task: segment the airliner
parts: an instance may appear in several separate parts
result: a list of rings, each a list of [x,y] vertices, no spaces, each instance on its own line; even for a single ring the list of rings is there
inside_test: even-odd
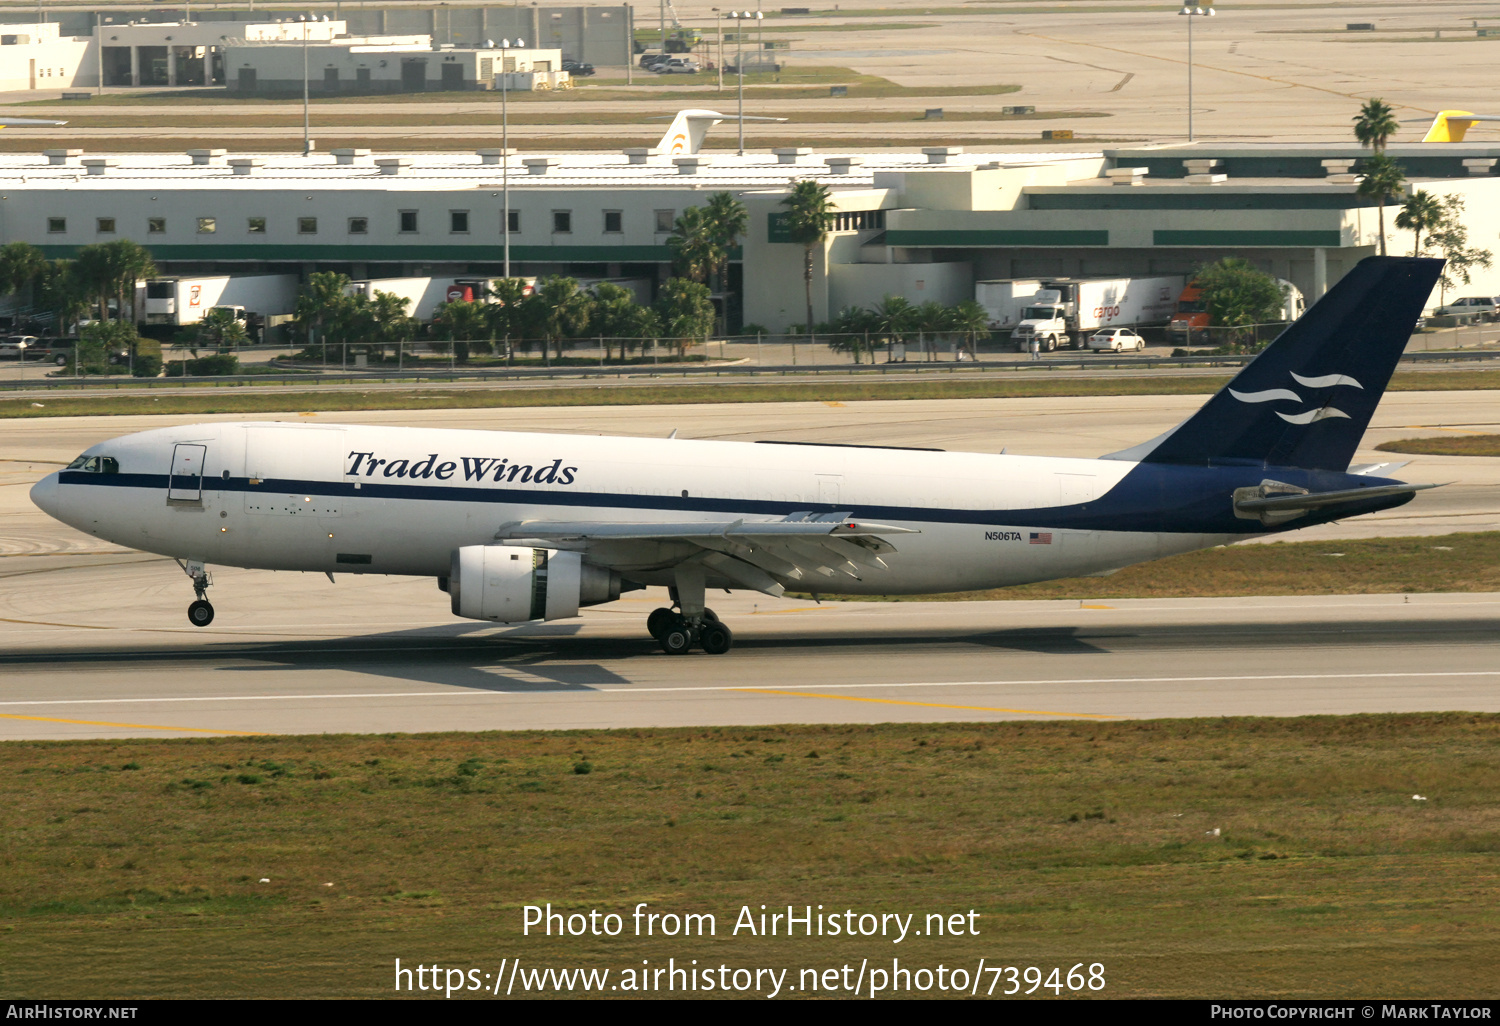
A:
[[[1135,563],[1397,507],[1426,487],[1381,476],[1400,464],[1349,465],[1444,262],[1436,259],[1372,257],[1364,260],[1192,416],[1171,431],[1127,450],[1085,459],[820,443],[738,442],[273,422],[199,424],[142,431],[96,445],[31,490],[35,505],[66,524],[106,540],[174,558],[193,583],[189,622],[206,627],[215,616],[207,597],[211,565],[312,572],[434,577],[458,617],[507,623],[554,620],[647,586],[667,586],[672,604],[653,610],[644,626],[667,654],[728,652],[734,633],[705,603],[711,589],[840,594],[941,593],[1107,573]]]

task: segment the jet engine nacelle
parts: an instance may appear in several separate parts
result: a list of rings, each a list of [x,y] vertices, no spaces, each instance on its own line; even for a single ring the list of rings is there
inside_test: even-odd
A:
[[[453,614],[467,618],[503,622],[547,620],[576,616],[580,607],[618,599],[622,583],[618,573],[585,563],[576,552],[498,545],[465,546],[453,551],[448,587]]]

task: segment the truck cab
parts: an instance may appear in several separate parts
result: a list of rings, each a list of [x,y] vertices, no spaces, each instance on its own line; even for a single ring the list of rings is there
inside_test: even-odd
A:
[[[1200,290],[1196,281],[1190,281],[1184,288],[1178,298],[1175,311],[1167,327],[1168,337],[1180,335],[1184,343],[1190,343],[1194,338],[1205,339],[1209,325],[1209,315]]]
[[[1052,352],[1061,346],[1069,344],[1069,306],[1062,302],[1061,292],[1057,290],[1040,290],[1030,303],[1022,309],[1020,322],[1011,334],[1019,352],[1030,348],[1033,339],[1037,340],[1039,351]]]

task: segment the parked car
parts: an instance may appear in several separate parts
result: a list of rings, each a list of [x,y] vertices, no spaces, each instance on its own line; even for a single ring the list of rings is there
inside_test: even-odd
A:
[[[12,335],[0,341],[0,357],[24,359],[28,356],[28,352],[36,347],[38,339],[34,336],[28,335]]]
[[[1117,352],[1126,350],[1139,351],[1145,349],[1145,341],[1139,334],[1128,328],[1105,328],[1088,337],[1087,346],[1088,350],[1109,350]]]
[[[652,66],[658,63],[665,62],[672,55],[659,52],[650,52],[642,55],[639,60],[638,65],[644,69],[651,70]]]
[[[576,77],[589,77],[595,74],[594,65],[566,59],[562,61],[561,69]]]
[[[700,64],[696,57],[688,56],[672,56],[664,62],[654,65],[649,69],[659,74],[697,74],[700,70]]]
[[[1468,314],[1475,315],[1484,320],[1495,320],[1500,313],[1500,307],[1496,297],[1477,296],[1459,298],[1438,308],[1435,312],[1439,315],[1459,315]]]

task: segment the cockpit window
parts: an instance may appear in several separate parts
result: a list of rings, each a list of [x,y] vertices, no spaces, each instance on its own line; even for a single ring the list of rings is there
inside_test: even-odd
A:
[[[98,473],[115,474],[120,473],[117,458],[105,456],[89,456],[85,454],[76,458],[66,469],[71,470],[79,470],[90,473]]]

